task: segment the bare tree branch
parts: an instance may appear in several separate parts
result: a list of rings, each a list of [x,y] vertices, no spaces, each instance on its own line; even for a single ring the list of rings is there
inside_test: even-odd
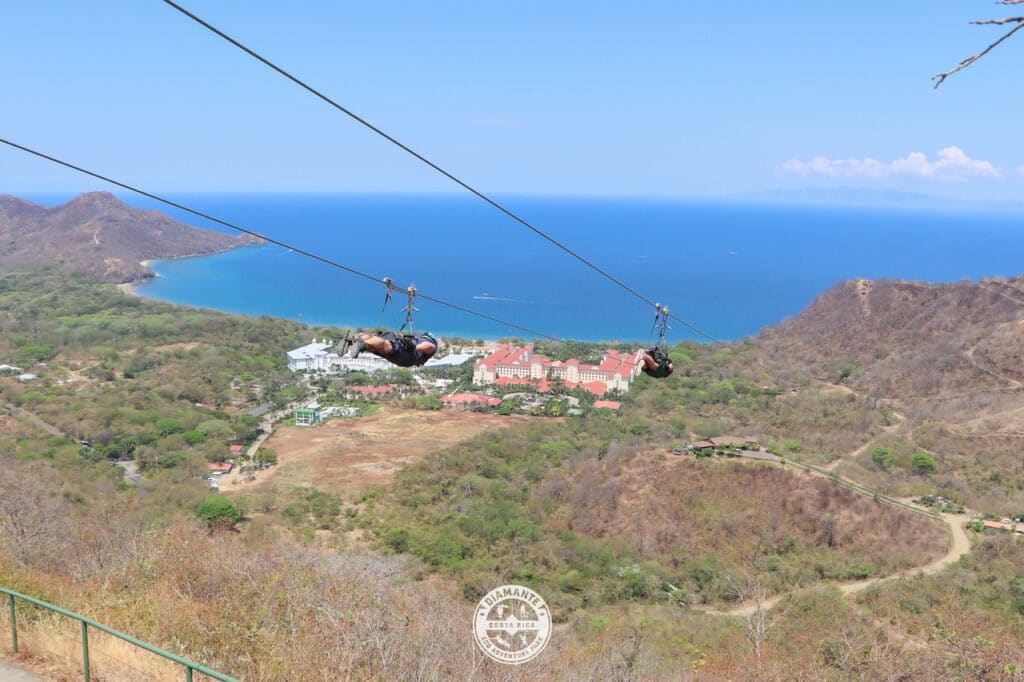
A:
[[[1010,23],[1019,23],[1024,21],[1024,17],[1009,17],[1004,19],[982,20],[977,20],[969,22],[973,25],[1004,25]]]
[[[952,70],[934,75],[931,80],[936,81],[935,86],[936,90],[944,82],[946,78],[966,68],[983,57],[1001,43],[1010,37],[1024,26],[1024,17],[1009,17],[1002,19],[971,21],[976,25],[1003,25],[1016,23],[1017,25],[983,50],[961,61],[959,65]],[[1001,0],[1000,4],[1008,5],[1023,4],[1024,0]]]

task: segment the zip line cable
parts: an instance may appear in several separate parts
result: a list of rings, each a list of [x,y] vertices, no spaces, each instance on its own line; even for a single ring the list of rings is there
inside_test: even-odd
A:
[[[383,283],[381,279],[311,252],[202,212],[138,188],[19,144],[1,137],[0,142],[11,147],[70,169],[114,185],[242,233],[250,235],[334,267],[377,283]],[[540,337],[555,341],[562,341],[559,337],[553,336],[440,299],[416,291],[415,295],[420,298],[461,312],[469,314]],[[409,295],[411,290],[392,285],[391,290]]]
[[[574,251],[487,195],[470,185],[368,121],[235,39],[171,0],[162,1],[200,25],[236,47],[386,140],[404,151],[514,220],[611,281],[652,307],[658,307],[657,303],[639,292],[583,256]],[[670,317],[696,333],[718,343],[722,341],[671,313]]]

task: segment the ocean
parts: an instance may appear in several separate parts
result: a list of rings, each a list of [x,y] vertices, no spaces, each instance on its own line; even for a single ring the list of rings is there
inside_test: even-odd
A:
[[[1024,215],[1016,214],[636,199],[501,196],[503,204],[648,298],[667,304],[675,314],[721,340],[736,340],[798,313],[823,291],[846,278],[899,278],[936,282],[1020,274],[1024,269]],[[176,195],[170,199],[378,277],[389,276],[402,287],[411,283],[427,294],[555,337],[588,340],[650,340],[654,309],[473,196],[452,195]],[[142,296],[236,313],[285,317],[317,325],[397,326],[404,299],[383,311],[384,287],[274,245],[262,245],[207,256],[154,262],[157,278],[137,288]],[[470,338],[530,337],[528,333],[420,300],[415,328]],[[136,196],[121,196],[131,205],[162,210],[188,223],[211,228],[198,219]],[[679,323],[673,323],[670,340],[702,338]]]

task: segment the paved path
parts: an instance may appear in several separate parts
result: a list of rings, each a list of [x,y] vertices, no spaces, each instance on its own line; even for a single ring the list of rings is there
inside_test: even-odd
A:
[[[0,682],[45,682],[44,678],[38,676],[25,670],[13,663],[0,658]]]

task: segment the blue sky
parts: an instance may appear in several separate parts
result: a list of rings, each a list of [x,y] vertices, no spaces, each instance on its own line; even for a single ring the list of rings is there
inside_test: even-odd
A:
[[[949,198],[1015,200],[1024,195],[1024,150],[1011,131],[1024,103],[1019,77],[1024,38],[1011,40],[935,92],[929,77],[984,47],[1000,29],[967,25],[971,19],[1005,16],[1007,9],[982,0],[831,3],[813,2],[421,2],[359,3],[346,1],[182,0],[182,4],[486,192],[701,197],[842,188],[920,192]],[[1,4],[0,135],[154,191],[407,192],[455,191],[451,184],[157,0],[10,0]],[[0,193],[80,191],[103,186],[3,147],[0,151]]]

